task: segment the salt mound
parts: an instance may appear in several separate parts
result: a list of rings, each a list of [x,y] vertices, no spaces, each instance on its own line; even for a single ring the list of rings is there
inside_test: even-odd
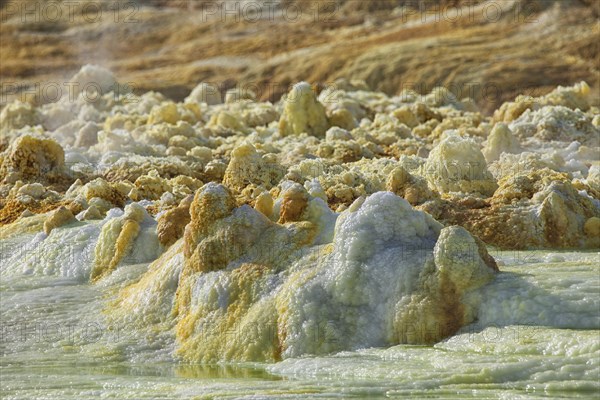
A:
[[[428,186],[426,180],[421,177],[410,174],[403,166],[397,166],[388,176],[386,182],[386,189],[389,191],[394,193],[407,200],[412,205],[420,204],[428,200],[435,198],[437,194],[431,191]]]
[[[463,229],[458,227],[443,228],[427,214],[415,210],[405,201],[390,193],[380,191],[340,216],[336,228],[332,251],[313,266],[309,264],[291,276],[277,296],[279,332],[283,332],[283,357],[293,357],[308,353],[315,354],[377,346],[387,346],[399,343],[431,343],[450,334],[472,318],[459,303],[464,291],[472,290],[491,280],[496,267],[482,245]],[[445,307],[450,303],[456,304],[456,308]]]
[[[305,82],[300,82],[294,86],[292,90],[287,95],[284,104],[284,111],[279,124],[279,130],[282,135],[297,135],[303,133],[319,137],[323,137],[329,126],[324,106],[318,100],[314,92],[309,84]]]
[[[586,82],[583,81],[570,87],[565,87],[559,86],[547,95],[541,97],[541,102],[545,104],[551,105],[564,106],[574,110],[579,109],[586,112],[590,107],[589,101],[590,99],[591,90],[589,86]]]
[[[202,82],[195,87],[185,100],[185,102],[205,103],[209,105],[214,105],[222,103],[222,99],[221,94],[218,88],[214,85],[207,83]]]
[[[173,244],[182,237],[186,226],[191,221],[189,210],[193,197],[190,195],[185,199],[176,207],[167,211],[158,218],[157,231],[157,235],[160,243],[167,247]]]
[[[487,206],[463,211],[457,207],[453,210],[456,214],[453,220],[465,221],[465,226],[480,238],[501,248],[551,248],[555,249],[566,248],[597,248],[600,243],[600,239],[594,235],[594,221],[600,217],[600,204],[586,192],[594,190],[588,187],[579,191],[574,184],[582,185],[576,181],[572,183],[567,173],[560,173],[547,168],[537,170],[528,170],[511,173],[500,179],[499,187]]]
[[[587,184],[597,191],[600,191],[600,166],[598,165],[593,165],[589,170],[588,175],[586,180]]]
[[[6,105],[0,113],[0,132],[7,135],[13,130],[20,129],[27,126],[34,126],[38,124],[40,119],[39,112],[28,103],[16,101]]]
[[[225,172],[223,183],[233,190],[240,192],[250,184],[261,186],[265,189],[270,189],[278,183],[283,177],[285,170],[272,157],[259,155],[253,145],[248,143],[244,143],[233,150],[231,154],[231,160]]]
[[[0,176],[11,182],[15,182],[19,179],[26,181],[35,179],[47,182],[54,182],[60,179],[64,173],[64,152],[61,146],[53,140],[47,138],[28,135],[24,135],[15,140],[7,151],[7,156],[0,167]]]
[[[597,248],[600,244],[600,238],[593,233],[598,229],[589,229],[596,223],[592,222],[600,218],[600,209],[588,196],[581,196],[569,182],[554,181],[548,185],[541,191],[534,195],[533,202],[539,205],[539,218],[542,223],[545,241],[544,246],[555,248],[575,246]]]
[[[48,218],[44,223],[44,231],[47,236],[53,229],[77,220],[75,218],[71,211],[64,207],[60,207],[52,212]]]
[[[111,274],[123,260],[134,248],[134,244],[142,229],[141,224],[147,216],[145,209],[137,203],[133,203],[126,206],[124,214],[122,216],[108,220],[103,226],[94,251],[94,264],[91,271],[90,280],[97,281]],[[152,240],[145,239],[147,247],[157,244],[156,235],[152,234]],[[154,255],[152,251],[143,253]],[[139,248],[135,249],[139,252]]]
[[[562,106],[574,110],[578,109],[587,112],[590,108],[589,100],[590,94],[590,86],[585,82],[581,82],[570,87],[565,87],[559,86],[549,94],[535,98],[530,96],[518,96],[514,102],[505,102],[499,109],[494,112],[494,120],[508,123],[513,121],[520,117],[525,111],[530,110],[534,111],[539,109],[544,106]]]
[[[520,153],[522,150],[519,144],[506,124],[502,123],[496,123],[489,135],[485,147],[482,151],[487,162],[489,163],[499,159],[500,155],[503,153]]]
[[[118,91],[118,84],[116,79],[112,72],[107,69],[100,66],[87,64],[82,67],[71,79],[70,82],[73,83],[73,94],[77,95],[83,92],[86,98],[92,99],[114,91]]]
[[[530,140],[535,139],[546,142],[554,141],[571,142],[576,141],[589,146],[600,146],[600,129],[593,125],[591,116],[578,109],[573,110],[563,106],[544,106],[534,111],[530,110],[525,111],[521,116],[510,123],[509,126],[512,131],[519,138],[523,140]]]
[[[318,221],[327,220],[319,198],[313,198],[297,186],[291,185],[277,204],[299,201],[298,206],[279,206],[282,224],[275,223],[248,206],[236,207],[232,193],[224,186],[209,183],[196,195],[190,210],[192,221],[186,229],[184,240],[184,264],[180,276],[173,311],[178,315],[177,332],[180,356],[187,361],[246,360],[275,360],[295,356],[402,343],[431,343],[451,334],[474,318],[474,306],[462,303],[463,295],[490,281],[497,269],[481,243],[460,227],[444,228],[427,214],[413,209],[406,201],[388,192],[381,192],[358,201],[338,218],[327,245],[313,246],[324,227],[312,222],[319,208]],[[141,281],[122,291],[119,304],[131,304],[132,299],[150,299],[139,292],[155,292],[156,286],[150,278],[142,277]],[[147,274],[171,276],[177,266],[166,261],[163,268],[157,264]],[[148,316],[152,321],[165,319],[158,316]],[[408,325],[416,329],[407,334]]]
[[[485,196],[491,196],[497,188],[497,184],[487,168],[487,164],[478,144],[471,139],[462,137],[451,131],[430,153],[424,167],[424,174],[431,186],[441,193],[455,192],[472,193],[479,193]]]
[[[351,130],[358,126],[358,122],[367,115],[360,103],[350,95],[346,93],[345,89],[337,83],[326,88],[319,94],[318,99],[326,108],[327,115],[332,125]]]

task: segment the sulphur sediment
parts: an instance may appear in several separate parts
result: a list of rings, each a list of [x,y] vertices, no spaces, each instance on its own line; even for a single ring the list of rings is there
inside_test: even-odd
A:
[[[296,84],[279,103],[256,102],[250,93],[230,92],[224,102],[203,83],[181,104],[152,91],[141,95],[106,93],[93,99],[83,96],[37,107],[19,103],[9,104],[0,115],[0,130],[8,145],[0,155],[0,239],[45,232],[34,241],[45,256],[38,264],[28,263],[32,271],[80,276],[96,284],[108,281],[127,264],[152,263],[139,280],[121,289],[108,307],[109,316],[151,329],[173,329],[178,355],[187,361],[269,360],[400,343],[431,343],[447,337],[476,318],[479,306],[473,301],[498,270],[485,245],[507,248],[598,248],[600,244],[600,111],[588,104],[589,87],[584,83],[558,88],[542,98],[520,97],[502,106],[491,118],[481,114],[469,99],[458,99],[445,88],[423,95],[408,91],[394,98],[368,89],[364,82],[320,90],[306,83]],[[87,66],[73,79],[100,82],[109,89],[114,79],[108,70]],[[66,253],[57,246],[71,241],[83,269],[59,265]]]
[[[125,255],[131,250],[134,241],[137,237],[140,231],[140,224],[146,215],[146,211],[138,203],[133,203],[125,207],[125,212],[122,217],[113,219],[103,226],[95,251],[95,257],[94,264],[90,277],[92,281],[96,281],[109,274],[114,270]]]

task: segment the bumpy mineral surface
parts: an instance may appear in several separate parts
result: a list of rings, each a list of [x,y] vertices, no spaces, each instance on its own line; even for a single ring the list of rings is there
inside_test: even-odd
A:
[[[91,98],[85,93],[37,107],[17,102],[7,105],[0,115],[3,150],[0,154],[0,238],[35,232],[47,255],[37,268],[55,272],[61,256],[52,246],[67,239],[89,248],[84,277],[95,283],[108,278],[126,262],[151,263],[142,279],[122,289],[112,304],[111,318],[145,314],[137,324],[172,323],[181,357],[189,361],[242,360],[276,360],[287,357],[401,343],[431,343],[446,337],[474,319],[477,307],[466,295],[491,281],[498,269],[485,245],[506,249],[537,248],[599,248],[600,242],[600,110],[588,104],[589,88],[585,82],[558,88],[543,97],[517,97],[488,117],[479,112],[469,99],[459,99],[442,87],[424,96],[410,91],[394,97],[369,90],[364,82],[321,88],[300,81],[277,103],[255,101],[250,94],[229,93],[224,103],[202,83],[180,104],[154,92],[139,94],[106,92]],[[72,80],[100,83],[108,90],[117,80],[107,69],[87,65]],[[421,333],[405,330],[412,323],[424,328]],[[244,332],[224,341],[224,331]]]
[[[223,183],[231,192],[237,205],[249,204],[271,220],[281,223],[298,221],[310,196],[322,199],[334,212],[342,212],[357,199],[381,191],[391,191],[446,225],[460,225],[489,244],[503,248],[590,248],[599,245],[594,227],[599,214],[600,115],[598,108],[589,105],[590,88],[583,82],[570,87],[559,87],[543,97],[518,96],[514,101],[503,104],[490,118],[477,111],[468,99],[460,100],[443,87],[423,96],[407,91],[395,97],[368,90],[366,84],[357,82],[318,88],[304,82],[296,83],[278,103],[256,102],[251,96],[233,92],[224,103],[202,83],[181,103],[176,103],[155,92],[138,95],[110,91],[117,81],[110,71],[88,64],[71,79],[79,83],[99,82],[93,86],[109,92],[92,96],[84,92],[38,107],[16,101],[7,105],[0,116],[3,151],[0,155],[0,224],[7,225],[32,213],[45,213],[64,206],[52,221],[69,211],[80,220],[103,219],[110,209],[139,201],[158,224],[160,243],[170,245],[183,236],[183,229],[192,218],[189,210],[192,196],[208,182]]]

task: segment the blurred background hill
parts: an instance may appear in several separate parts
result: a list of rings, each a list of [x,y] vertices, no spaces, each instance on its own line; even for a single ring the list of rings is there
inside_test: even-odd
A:
[[[541,95],[558,85],[569,85],[585,79],[597,94],[600,90],[600,0],[387,0],[362,1],[350,0],[315,1],[307,0],[255,0],[219,1],[197,0],[73,1],[7,0],[0,2],[0,63],[1,103],[42,92],[50,81],[62,86],[84,63],[99,64],[112,70],[121,82],[128,82],[138,92],[155,90],[180,101],[201,81],[214,83],[223,91],[236,86],[252,88],[261,99],[275,101],[295,82],[302,80],[323,85],[331,84],[339,78],[364,81],[370,89],[396,94],[405,88],[427,93],[436,86],[446,86],[459,97],[473,97],[484,112],[488,113],[520,93]]]

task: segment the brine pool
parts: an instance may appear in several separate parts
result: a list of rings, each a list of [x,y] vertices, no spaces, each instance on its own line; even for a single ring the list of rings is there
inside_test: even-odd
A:
[[[2,329],[0,344],[1,399],[177,399],[249,398],[256,399],[305,398],[331,399],[352,398],[492,398],[496,399],[563,398],[600,398],[600,252],[490,252],[500,263],[502,272],[495,281],[480,291],[480,311],[476,322],[463,328],[458,334],[432,346],[401,345],[389,348],[374,348],[316,357],[312,356],[285,360],[275,364],[242,364],[188,365],[173,359],[174,335],[169,326],[143,332],[127,326],[111,326],[102,310],[116,289],[137,279],[149,264],[141,263],[120,267],[114,278],[94,286],[79,277],[61,277],[22,268],[14,252],[26,243],[21,238],[19,242],[1,242],[0,311]]]

